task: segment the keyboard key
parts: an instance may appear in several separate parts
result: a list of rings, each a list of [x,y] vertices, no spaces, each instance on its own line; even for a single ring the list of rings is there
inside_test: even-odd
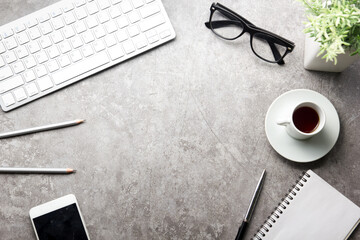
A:
[[[0,55],[0,67],[4,66],[5,64],[5,63],[2,57]]]
[[[52,43],[49,37],[50,36],[43,36],[39,41],[40,44],[43,49],[44,49],[52,45]]]
[[[121,42],[129,38],[128,37],[128,36],[126,31],[124,30],[121,30],[117,31],[116,35],[119,42]]]
[[[1,41],[0,43],[0,53],[2,53],[6,51],[5,47]]]
[[[27,87],[25,87],[28,94],[30,96],[36,95],[38,92],[37,86],[36,86],[34,82],[32,83],[31,83],[27,85],[25,86]]]
[[[85,11],[84,7],[80,7],[80,8],[75,9],[75,14],[78,20],[80,20],[86,17],[87,15],[86,11]]]
[[[17,37],[16,35],[19,44],[22,45],[30,41],[29,40],[29,39],[26,33],[27,32],[22,32],[18,34],[17,33]]]
[[[132,0],[132,2],[135,8],[138,8],[144,5],[144,4],[143,0]]]
[[[61,17],[57,17],[53,19],[51,20],[53,21],[51,21],[55,30],[59,29],[65,26],[64,25],[64,24]]]
[[[116,31],[117,29],[117,27],[114,21],[111,21],[107,23],[106,22],[105,27],[108,33],[112,33]]]
[[[63,8],[64,13],[74,9],[74,7],[71,2],[67,2],[63,3],[62,10]]]
[[[124,16],[122,16],[118,18],[117,21],[118,25],[120,28],[124,28],[124,27],[128,26],[129,23],[128,22],[127,18]]]
[[[82,48],[82,52],[84,56],[85,57],[86,57],[90,56],[94,53],[91,47],[91,45],[86,45]]]
[[[124,13],[130,12],[132,9],[132,7],[129,1],[127,0],[123,0],[121,4],[120,5],[123,12]]]
[[[14,37],[10,37],[6,39],[5,38],[4,43],[5,45],[8,50],[10,50],[16,47],[17,47],[17,43]]]
[[[25,30],[26,28],[24,24],[21,23],[19,24],[18,25],[14,27],[14,31],[17,33],[19,33]]]
[[[99,27],[94,28],[94,31],[96,38],[100,38],[106,35],[106,33],[102,26],[97,26]]]
[[[82,33],[82,32],[86,31],[86,26],[84,22],[82,21],[80,21],[76,23],[75,22],[74,27],[75,29],[78,34]]]
[[[44,91],[54,86],[53,85],[53,84],[49,76],[45,76],[37,80],[38,85],[41,91]]]
[[[153,29],[146,32],[146,37],[149,38],[153,36],[157,35],[157,31]]]
[[[23,75],[26,82],[28,82],[32,81],[36,79],[36,77],[33,71],[34,70],[30,70],[26,71]]]
[[[109,11],[111,18],[115,18],[121,15],[121,11],[118,6],[114,6],[110,9],[109,10]]]
[[[0,69],[0,81],[5,79],[13,75],[13,73],[10,67],[9,66],[5,66],[5,67]]]
[[[170,31],[168,30],[164,30],[166,31],[162,31],[160,34],[160,37],[163,38],[165,38],[171,35]]]
[[[43,35],[45,35],[51,32],[52,32],[52,28],[49,22],[45,22],[41,24],[40,25],[40,31],[41,31]]]
[[[13,51],[9,51],[7,52],[3,55],[5,59],[5,61],[9,64],[17,60],[16,56]]]
[[[112,60],[115,60],[125,55],[124,54],[124,53],[122,48],[120,44],[119,44],[117,45],[116,45],[108,49],[109,54]]]
[[[62,14],[62,10],[59,8],[52,8],[54,9],[50,12],[50,16],[53,18],[54,18]]]
[[[143,35],[139,35],[139,36],[133,39],[133,41],[137,49],[140,49],[146,46],[147,46],[147,40],[145,36]]]
[[[19,59],[23,58],[27,56],[28,56],[28,52],[25,46],[21,46],[17,48],[16,47],[15,51]]]
[[[107,47],[110,47],[116,44],[117,42],[114,36],[113,35],[109,35],[105,37],[105,40]]]
[[[30,28],[37,25],[38,23],[36,19],[34,18],[30,18],[26,20],[25,23],[28,28]]]
[[[65,14],[63,18],[64,18],[66,24],[68,25],[74,23],[76,20],[72,12],[68,12],[70,13]]]
[[[148,5],[140,9],[140,13],[143,18],[149,17],[150,16],[160,11],[160,9],[158,5],[154,3],[155,4]]]
[[[162,15],[161,14],[157,14],[152,16],[148,18],[147,17],[147,21],[144,21],[140,22],[140,28],[142,32],[144,32],[153,28],[165,22],[165,21]]]
[[[73,64],[67,68],[58,71],[53,74],[53,79],[55,84],[60,84],[71,79],[89,71],[101,66],[109,62],[108,56],[107,55],[105,51],[103,51],[94,56],[85,59],[79,63]]]
[[[21,75],[18,75],[14,77],[6,80],[1,81],[0,84],[0,94],[4,93],[15,88],[20,86],[24,84],[23,79],[22,81]]]
[[[14,93],[13,91],[15,97],[18,102],[19,102],[27,98],[27,96],[23,88],[19,88],[15,90],[14,89]]]
[[[15,73],[19,73],[24,71],[25,69],[25,68],[22,62],[20,61],[17,62],[12,65],[12,66]]]
[[[123,46],[125,51],[127,54],[131,53],[135,51],[135,48],[131,40],[125,40],[127,41],[123,42]]]
[[[76,51],[73,51],[69,54],[73,62],[76,62],[82,59],[82,58],[81,54],[79,50],[74,50]]]
[[[31,53],[33,54],[37,52],[41,49],[39,45],[36,41],[32,41],[34,42],[30,42],[28,45],[28,48],[30,52]]]
[[[128,31],[130,36],[133,37],[139,34],[140,32],[137,26],[135,25],[134,25],[130,27],[129,26]]]
[[[92,3],[87,4],[87,9],[89,14],[91,15],[98,12],[99,11],[97,6],[95,2],[90,2]]]
[[[89,29],[97,26],[98,24],[97,20],[95,16],[89,16],[86,20],[87,25]]]
[[[35,58],[36,58],[39,64],[47,61],[48,59],[48,58],[45,52],[39,52],[35,54]]]
[[[15,103],[15,101],[11,93],[9,93],[2,96],[3,103],[4,101],[5,106],[9,106]]]
[[[110,20],[109,16],[106,11],[102,11],[104,12],[101,12],[98,14],[97,15],[100,23],[104,23]]]
[[[33,67],[36,66],[36,62],[33,56],[29,56],[28,58],[24,59],[24,62],[26,66],[28,69]]]
[[[75,1],[75,6],[78,7],[82,6],[82,5],[86,4],[86,0],[79,0]]]
[[[89,31],[85,32],[83,35],[82,33],[82,37],[85,44],[86,42],[86,44],[91,42],[94,41],[95,38],[94,37],[92,33],[90,32],[92,31]]]
[[[102,40],[98,40],[100,41],[96,41],[93,45],[96,52],[97,52],[101,51],[105,49],[105,46]]]
[[[37,26],[30,28],[28,32],[29,32],[29,35],[32,40],[39,38],[41,35],[41,34]]]
[[[37,18],[40,23],[46,22],[46,21],[50,19],[50,17],[48,13],[44,13],[46,14],[43,14]]]
[[[100,0],[102,1],[98,1],[99,7],[103,10],[111,6],[110,5],[110,4],[108,0]]]
[[[35,68],[36,75],[39,77],[41,77],[47,74],[47,71],[44,65],[39,65],[39,66]]]
[[[53,61],[49,61],[47,64],[47,68],[49,69],[49,72],[53,72],[59,69],[59,65],[57,64],[56,60],[51,60]]]
[[[51,32],[50,36],[53,42],[54,43],[58,43],[62,41],[63,41],[63,39],[62,35],[60,31],[56,31],[52,33]]]
[[[67,66],[71,63],[70,60],[67,55],[63,55],[65,56],[62,56],[58,59],[61,67],[63,67]]]
[[[70,41],[73,47],[73,48],[77,48],[83,45],[81,38],[78,36],[76,36],[72,38],[71,37]]]
[[[4,39],[9,37],[13,35],[13,30],[9,28],[7,29],[2,30],[1,35]]]
[[[48,54],[50,58],[54,58],[60,55],[60,53],[57,47],[55,46],[53,46],[48,49]]]
[[[59,45],[60,50],[63,54],[68,52],[72,49],[71,48],[70,44],[66,41],[65,41],[60,44]]]
[[[129,12],[128,16],[130,20],[131,23],[134,23],[139,21],[140,19],[140,17],[138,13],[136,12],[138,11],[134,11],[130,13]]]
[[[63,31],[65,38],[67,38],[67,39],[75,35],[75,33],[72,27],[73,26],[68,26],[64,28]]]

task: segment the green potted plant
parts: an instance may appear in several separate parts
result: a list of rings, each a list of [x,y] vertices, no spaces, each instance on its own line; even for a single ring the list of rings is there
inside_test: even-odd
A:
[[[305,31],[306,35],[305,45],[304,64],[305,69],[311,70],[335,72],[340,72],[344,70],[359,58],[360,52],[360,0],[330,0],[323,2],[320,0],[299,0],[307,10],[307,19]]]

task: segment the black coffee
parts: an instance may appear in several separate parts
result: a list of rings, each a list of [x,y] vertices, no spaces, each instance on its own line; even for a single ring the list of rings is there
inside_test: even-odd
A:
[[[301,107],[297,109],[296,109],[293,114],[293,121],[296,128],[302,132],[306,133],[310,133],[314,131],[315,131],[319,124],[319,118],[318,114],[313,108],[309,107]]]

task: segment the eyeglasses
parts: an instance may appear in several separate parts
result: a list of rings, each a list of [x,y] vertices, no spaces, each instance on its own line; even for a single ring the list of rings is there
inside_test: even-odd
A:
[[[295,47],[294,43],[273,33],[257,27],[246,19],[228,8],[218,3],[213,3],[210,8],[210,21],[205,23],[206,27],[210,29],[218,36],[227,40],[234,40],[240,37],[247,31],[250,35],[250,42],[251,48],[255,55],[265,61],[281,65],[285,63],[283,59],[288,53],[292,52]]]

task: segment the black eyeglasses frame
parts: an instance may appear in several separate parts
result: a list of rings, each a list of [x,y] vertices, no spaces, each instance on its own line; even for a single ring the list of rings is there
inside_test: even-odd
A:
[[[285,63],[283,59],[288,53],[292,52],[295,47],[294,43],[280,36],[256,26],[252,23],[246,19],[235,12],[219,3],[213,3],[210,8],[210,15],[209,22],[205,23],[206,27],[212,30],[212,32],[221,38],[228,40],[234,40],[240,37],[247,32],[250,34],[250,45],[253,52],[256,56],[263,60],[267,62],[274,63],[281,65]],[[260,33],[272,37],[271,42],[267,41],[269,44],[275,59],[280,58],[277,60],[273,61],[266,59],[262,57],[254,50],[253,45],[253,38],[255,33]],[[243,29],[241,33],[237,36],[233,38],[227,38],[217,33],[214,28],[223,26],[231,24],[238,24],[240,23]],[[220,13],[229,18],[229,21],[216,21],[217,26],[214,26],[214,22],[210,20],[212,20],[213,14],[217,9]],[[282,57],[279,52],[274,43],[279,43],[286,47],[286,51]],[[273,42],[274,39],[278,42]]]

